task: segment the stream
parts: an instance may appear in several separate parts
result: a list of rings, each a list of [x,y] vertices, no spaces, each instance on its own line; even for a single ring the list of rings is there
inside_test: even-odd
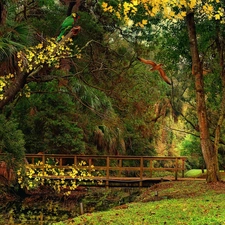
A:
[[[55,222],[63,221],[78,216],[83,212],[86,213],[90,213],[96,211],[100,211],[107,210],[116,206],[128,203],[134,201],[140,192],[140,188],[90,188],[80,191],[76,191],[69,196],[59,196],[48,194],[36,194],[17,199],[12,201],[8,201],[0,202],[0,225],[49,225]]]

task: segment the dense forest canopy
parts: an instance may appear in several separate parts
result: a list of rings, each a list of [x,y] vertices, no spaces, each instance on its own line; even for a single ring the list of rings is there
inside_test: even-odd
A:
[[[163,19],[163,24],[167,23],[178,24],[182,23],[184,20],[187,32],[186,36],[189,42],[190,48],[189,52],[191,67],[191,72],[194,78],[196,101],[196,115],[198,119],[196,129],[199,132],[201,148],[207,170],[207,182],[214,182],[220,180],[218,161],[218,153],[222,134],[221,129],[224,121],[225,109],[225,98],[224,85],[225,81],[223,49],[224,42],[223,38],[224,14],[224,2],[219,0],[215,1],[203,1],[199,0],[181,1],[170,1],[164,0],[158,1],[132,0],[122,2],[118,1],[110,2],[103,2],[103,11],[112,13],[125,24],[133,26],[139,26],[145,28],[148,24],[148,18],[150,17]],[[222,84],[220,99],[218,103],[219,109],[219,113],[212,130],[210,115],[212,107],[208,111],[207,96],[204,79],[204,75],[215,72],[209,68],[209,61],[213,60],[216,61],[219,68],[220,81]],[[204,32],[211,35],[204,35],[201,28],[207,23],[207,30]],[[177,31],[178,27],[174,27]],[[214,138],[212,141],[212,135]]]
[[[224,165],[222,158],[224,151],[224,133],[223,124],[225,112],[224,69],[224,4],[219,1],[124,1],[122,5],[120,1],[74,1],[70,0],[52,1],[13,0],[9,1],[0,0],[0,100],[1,120],[5,123],[11,123],[13,127],[7,134],[19,137],[21,159],[25,153],[36,153],[40,152],[51,153],[157,155],[164,156],[185,155],[192,156],[189,161],[189,167],[202,167],[203,157],[207,167],[215,176],[210,176],[209,181],[218,180],[218,169]],[[160,76],[159,71],[151,71],[151,65],[140,62],[138,56],[161,64],[164,72],[171,82],[169,86]],[[0,131],[0,152],[19,155],[14,146],[8,144],[3,127]],[[71,18],[74,12],[75,16],[71,24],[61,27],[67,16]],[[208,158],[213,158],[213,164],[219,165],[212,169]]]

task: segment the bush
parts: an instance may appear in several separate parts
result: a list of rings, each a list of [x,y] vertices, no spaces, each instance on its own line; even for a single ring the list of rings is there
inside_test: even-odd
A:
[[[25,153],[25,145],[24,136],[21,130],[18,129],[18,124],[13,120],[7,120],[3,114],[0,114],[0,125],[1,123],[0,130],[0,153],[4,153],[3,157],[2,155],[2,160],[6,162],[9,168],[15,169],[24,159]]]

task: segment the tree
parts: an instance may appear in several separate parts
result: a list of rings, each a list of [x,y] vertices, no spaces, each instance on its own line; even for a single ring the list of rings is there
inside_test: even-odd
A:
[[[26,153],[36,153],[40,152],[51,153],[63,153],[67,154],[74,153],[80,154],[84,152],[85,148],[85,144],[83,138],[83,133],[82,129],[78,127],[77,122],[74,116],[76,113],[76,109],[74,106],[73,99],[61,85],[60,90],[61,91],[55,92],[58,88],[58,82],[54,81],[47,82],[37,85],[34,83],[29,84],[26,91],[24,90],[19,103],[14,106],[11,117],[15,118],[20,125],[20,129],[24,132],[26,144]]]
[[[118,25],[119,20],[115,17],[105,15],[95,1],[82,2],[74,8],[73,1],[60,1],[69,4],[68,14],[79,8],[79,24],[82,28],[81,32],[71,41],[68,36],[61,42],[56,43],[52,37],[56,37],[59,33],[60,25],[56,27],[66,16],[66,8],[54,5],[54,1],[50,1],[53,5],[42,7],[34,1],[23,1],[22,4],[34,4],[29,10],[29,5],[23,8],[26,12],[9,14],[8,18],[19,24],[30,24],[34,27],[31,42],[16,49],[1,62],[0,66],[13,59],[13,68],[1,77],[2,81],[0,96],[0,108],[4,114],[17,120],[20,128],[25,134],[27,152],[45,151],[64,152],[84,152],[88,154],[130,154],[151,155],[155,154],[154,144],[156,123],[166,116],[167,112],[168,101],[163,99],[168,90],[163,83],[153,79],[149,82],[146,67],[136,61],[135,40],[131,33],[127,34],[127,40],[120,38],[123,31]],[[156,113],[153,109],[156,102],[160,106]],[[71,137],[61,132],[62,128],[71,134]],[[143,28],[137,27],[133,31],[137,33]],[[147,82],[152,83],[153,88],[146,87]],[[159,87],[164,90],[159,98]],[[46,0],[38,3],[47,4]],[[0,35],[7,35],[3,31]],[[18,1],[12,1],[13,5]],[[65,143],[65,139],[70,140]]]
[[[201,168],[203,173],[204,171],[204,162],[201,149],[199,138],[195,136],[188,134],[190,135],[185,135],[185,139],[181,142],[179,147],[181,148],[181,154],[184,155],[188,156],[188,160],[187,165],[188,168],[193,168],[193,169],[197,168]]]
[[[205,94],[203,77],[203,73],[202,62],[201,62],[198,50],[197,37],[196,33],[194,17],[194,13],[190,12],[186,17],[189,37],[191,54],[192,58],[192,73],[195,78],[195,84],[196,96],[197,108],[198,122],[200,134],[201,146],[203,154],[207,169],[207,182],[215,182],[220,180],[218,162],[218,148],[214,148],[213,144],[210,137],[210,133],[209,129],[207,112],[205,98]]]
[[[220,114],[215,131],[215,139],[213,144],[210,135],[208,116],[206,105],[205,90],[203,76],[203,66],[202,68],[203,61],[200,57],[199,48],[197,37],[196,25],[197,21],[206,20],[216,20],[224,23],[224,5],[222,1],[198,1],[194,0],[188,1],[173,1],[173,2],[165,0],[157,1],[139,1],[133,0],[133,1],[116,4],[114,0],[113,5],[103,2],[102,5],[103,9],[107,12],[114,12],[117,17],[125,21],[126,26],[133,24],[136,26],[145,27],[148,23],[148,18],[161,16],[166,19],[172,20],[176,22],[180,20],[186,20],[189,41],[190,43],[190,53],[192,61],[192,72],[195,81],[196,103],[196,110],[198,118],[198,123],[202,153],[207,167],[207,182],[215,182],[220,180],[218,164],[218,145],[220,137],[220,132],[224,117],[224,97],[222,97],[220,110]],[[223,50],[221,50],[223,45],[220,41],[218,41],[221,70],[221,78],[223,85],[224,83]],[[224,96],[224,91],[222,91],[222,96]]]
[[[7,120],[4,115],[0,114],[0,121],[1,125],[0,132],[0,153],[6,154],[2,156],[4,161],[6,162],[8,167],[13,169],[17,169],[20,163],[23,162],[24,158],[25,150],[25,143],[24,136],[21,130],[18,129],[18,122],[17,124],[15,120]]]
[[[27,82],[28,77],[33,77],[37,74],[42,73],[52,67],[59,68],[61,59],[67,57],[74,57],[77,53],[67,46],[69,41],[71,43],[72,38],[78,34],[80,27],[78,26],[71,28],[65,36],[59,43],[54,43],[57,41],[48,39],[49,38],[40,37],[41,40],[34,46],[29,46],[30,42],[27,41],[32,38],[35,33],[33,29],[31,30],[29,25],[23,24],[22,19],[27,19],[29,11],[23,12],[24,18],[19,18],[20,12],[14,9],[16,23],[10,17],[13,15],[7,15],[10,18],[8,23],[5,23],[2,29],[0,41],[1,43],[1,50],[0,52],[3,63],[2,62],[3,69],[5,63],[8,70],[4,70],[6,74],[1,74],[0,93],[0,110],[4,109],[4,106],[13,101],[17,95]],[[42,5],[39,5],[31,1],[29,6],[34,4],[35,9],[42,9]],[[47,4],[54,4],[50,0]],[[12,61],[10,66],[6,65]],[[25,5],[23,10],[27,9]],[[25,1],[23,4],[28,4]],[[7,6],[3,4],[4,8]],[[14,23],[14,26],[10,25]],[[35,41],[33,37],[33,43]],[[77,50],[75,46],[75,51]]]

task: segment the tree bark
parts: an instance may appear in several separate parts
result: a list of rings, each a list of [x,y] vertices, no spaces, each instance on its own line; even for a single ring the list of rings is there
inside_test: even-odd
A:
[[[224,40],[223,35],[220,34],[220,31],[218,26],[216,42],[218,54],[219,54],[219,65],[221,66],[220,79],[221,77],[222,87],[222,94],[220,106],[220,110],[219,117],[217,123],[216,129],[215,130],[214,150],[218,153],[218,150],[220,142],[221,132],[221,128],[223,124],[225,116],[225,76],[224,57]]]
[[[200,138],[201,147],[206,166],[207,172],[207,182],[216,182],[220,180],[218,164],[218,155],[214,148],[213,144],[210,138],[210,135],[208,121],[206,104],[205,97],[203,77],[203,71],[201,61],[199,56],[197,40],[195,23],[194,18],[194,14],[195,13],[191,12],[187,14],[186,19],[189,38],[191,55],[192,61],[192,73],[195,79],[196,101],[197,113],[199,126]]]
[[[4,2],[0,0],[0,25],[5,25],[7,14],[6,6],[5,6]]]

